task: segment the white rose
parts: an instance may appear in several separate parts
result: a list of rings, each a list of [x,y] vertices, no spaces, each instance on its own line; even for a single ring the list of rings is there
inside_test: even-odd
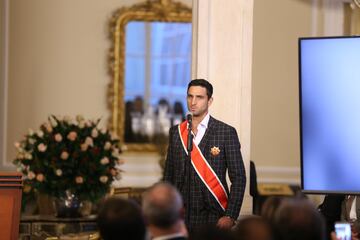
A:
[[[99,178],[100,182],[105,183],[107,183],[108,179],[108,177],[104,175]]]
[[[90,121],[86,120],[85,123],[86,128],[87,127],[91,127],[92,123]]]
[[[86,144],[89,146],[93,146],[93,139],[90,137],[86,137],[85,141],[85,145]]]
[[[37,136],[41,138],[43,138],[44,134],[44,132],[40,130],[38,131],[37,132]]]
[[[104,146],[105,151],[106,150],[109,150],[111,147],[112,146],[110,142],[108,141],[107,141]]]
[[[102,165],[105,165],[109,163],[110,162],[108,158],[106,157],[105,157],[101,159],[100,162]]]
[[[85,126],[85,122],[84,121],[80,121],[78,125],[80,129],[83,129]]]
[[[69,153],[65,151],[64,150],[61,154],[61,156],[60,156],[62,160],[67,160],[69,156]]]
[[[119,151],[119,149],[118,148],[114,148],[112,152],[112,156],[118,158],[120,156]]]
[[[98,136],[98,131],[95,127],[94,129],[92,129],[91,135],[93,138],[97,138]]]
[[[112,132],[111,135],[111,140],[118,140],[118,137],[116,133]]]
[[[25,152],[24,158],[28,160],[31,160],[32,158],[32,154],[31,154],[27,152],[26,154]]]
[[[102,134],[106,134],[107,133],[107,129],[106,128],[102,128],[101,131]]]
[[[71,124],[72,120],[72,119],[69,115],[65,115],[67,116],[64,116],[63,120],[68,123]]]
[[[28,128],[28,133],[31,137],[34,133],[34,132],[31,128],[29,130]]]
[[[83,121],[84,119],[83,115],[78,115],[77,114],[76,119],[79,123]]]
[[[44,144],[42,143],[40,144],[39,144],[37,148],[38,148],[39,152],[45,152],[47,148],[48,147]]]
[[[33,138],[29,138],[28,141],[30,144],[33,144],[37,141]]]
[[[53,117],[49,117],[50,123],[53,128],[57,127],[58,123],[57,122]]]
[[[57,169],[56,172],[57,177],[58,176],[62,176],[62,170],[61,169]]]

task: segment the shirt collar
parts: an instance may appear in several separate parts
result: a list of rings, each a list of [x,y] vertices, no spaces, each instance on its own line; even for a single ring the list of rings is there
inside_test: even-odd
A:
[[[208,112],[207,114],[199,124],[199,126],[201,126],[205,128],[209,127],[208,126],[209,121],[210,117],[210,115]]]

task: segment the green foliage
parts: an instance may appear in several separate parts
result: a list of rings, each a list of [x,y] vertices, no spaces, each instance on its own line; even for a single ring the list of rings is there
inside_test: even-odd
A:
[[[120,173],[119,164],[123,163],[119,159],[119,154],[118,141],[107,129],[99,130],[98,127],[100,120],[92,121],[86,120],[81,116],[77,116],[76,120],[67,117],[63,118],[51,116],[46,123],[40,126],[40,130],[34,133],[31,129],[22,141],[15,143],[17,154],[13,162],[24,175],[24,193],[29,194],[33,192],[45,193],[51,196],[57,197],[61,197],[65,195],[65,191],[69,190],[78,195],[81,200],[88,200],[95,202],[108,192],[113,178],[120,178]]]

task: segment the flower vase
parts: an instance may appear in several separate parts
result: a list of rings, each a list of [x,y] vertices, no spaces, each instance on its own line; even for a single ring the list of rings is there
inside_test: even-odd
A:
[[[54,198],[49,195],[45,193],[37,193],[36,202],[37,200],[38,211],[39,215],[54,215],[55,211],[53,203],[54,199]]]
[[[82,206],[82,202],[79,200],[78,196],[70,191],[67,190],[64,196],[56,198],[54,200],[55,213],[56,217],[63,218],[76,218],[81,217],[81,212],[80,210]]]

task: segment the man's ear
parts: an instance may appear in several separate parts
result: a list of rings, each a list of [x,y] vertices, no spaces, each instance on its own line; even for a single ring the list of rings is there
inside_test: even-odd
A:
[[[185,219],[185,209],[183,206],[180,210],[180,217],[183,219]]]
[[[211,97],[208,101],[208,106],[210,106],[211,105],[213,101],[213,97]]]

